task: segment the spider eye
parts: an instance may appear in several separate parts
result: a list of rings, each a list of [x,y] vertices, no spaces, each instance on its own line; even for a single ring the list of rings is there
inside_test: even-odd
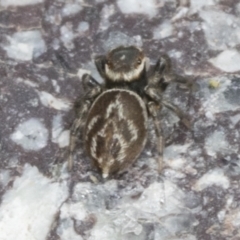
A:
[[[137,63],[139,66],[142,62],[143,61],[139,58],[137,61]]]

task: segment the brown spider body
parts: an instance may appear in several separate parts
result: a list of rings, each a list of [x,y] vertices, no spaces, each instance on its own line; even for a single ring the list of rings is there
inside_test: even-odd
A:
[[[95,100],[88,114],[85,129],[85,144],[86,150],[90,157],[95,161],[102,171],[104,177],[115,172],[127,168],[139,155],[144,147],[146,142],[148,121],[147,120],[147,111],[144,103],[138,95],[132,91],[119,89],[112,89],[104,92]]]
[[[157,140],[156,144],[158,153],[159,172],[162,168],[162,164],[164,141],[161,126],[161,122],[158,116],[158,111],[164,106],[175,112],[184,121],[184,116],[178,108],[163,100],[162,96],[169,83],[173,81],[181,83],[188,83],[185,79],[178,75],[172,73],[170,61],[169,57],[161,57],[157,62],[152,71],[148,71],[146,65],[146,59],[142,50],[134,46],[126,47],[121,46],[111,51],[106,55],[100,56],[95,59],[96,66],[100,74],[104,80],[104,84],[100,85],[94,78],[87,74],[83,76],[82,81],[87,92],[78,104],[77,117],[72,127],[71,132],[69,151],[69,169],[72,168],[73,161],[72,156],[76,143],[77,139],[81,138],[89,156],[101,170],[104,178],[126,168],[134,162],[140,154],[144,147],[147,139],[148,117],[153,118]]]

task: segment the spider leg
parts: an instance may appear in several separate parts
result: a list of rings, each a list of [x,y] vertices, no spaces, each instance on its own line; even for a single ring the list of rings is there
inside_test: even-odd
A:
[[[162,100],[162,92],[160,88],[159,88],[155,85],[150,84],[146,86],[144,90],[144,91],[148,97],[150,97],[152,101],[157,102],[155,103],[160,103]]]
[[[92,88],[96,86],[100,86],[100,83],[97,82],[97,80],[95,80],[92,76],[88,74],[84,74],[82,77],[82,81],[83,87],[84,89],[91,88]]]
[[[159,171],[160,173],[163,167],[163,152],[165,143],[160,119],[158,117],[158,113],[159,109],[162,105],[166,107],[172,111],[177,115],[187,128],[190,128],[190,123],[184,113],[177,107],[172,104],[167,102],[162,99],[162,89],[153,84],[150,84],[145,87],[145,94],[151,99],[147,106],[148,108],[149,113],[153,119],[154,122],[157,139],[158,160]]]
[[[176,106],[171,103],[168,102],[163,100],[161,103],[167,108],[176,114],[184,125],[185,125],[189,130],[191,126],[190,122],[187,117],[186,114],[185,114]]]
[[[158,117],[159,105],[153,102],[148,102],[147,107],[150,115],[153,119],[155,129],[155,133],[157,138],[157,144],[156,142],[157,148],[157,154],[158,170],[159,174],[162,170],[163,168],[163,154],[165,143],[163,135],[163,132],[160,119]]]
[[[85,101],[84,101],[78,111],[79,111],[79,115],[75,120],[72,125],[70,131],[70,138],[68,152],[69,152],[68,157],[68,169],[70,172],[73,166],[73,153],[75,149],[77,141],[82,140],[82,136],[79,137],[79,132],[81,132],[82,131],[85,124],[86,116],[87,118],[87,113],[91,105],[91,102],[87,100]]]
[[[95,65],[99,73],[104,80],[106,76],[105,71],[106,56],[102,55],[98,56],[96,56],[95,59]]]
[[[188,105],[187,103],[188,109],[191,105],[192,99],[192,92],[196,90],[196,87],[192,78],[189,77],[187,78],[177,74],[172,71],[172,67],[171,60],[168,55],[165,54],[160,57],[156,64],[155,64],[153,73],[150,75],[149,80],[149,84],[161,89],[162,93],[167,89],[168,85],[172,83],[176,83],[178,87],[184,89],[188,89],[190,90],[190,94],[188,98]],[[176,109],[175,113],[179,116],[180,116],[180,119],[183,119],[183,123],[187,126],[188,125],[186,119],[181,118],[183,117],[182,113],[181,115],[179,110],[177,111]],[[172,107],[169,109],[173,109],[173,108],[177,109],[176,107]]]
[[[172,71],[172,65],[171,60],[168,55],[164,54],[158,59],[154,67],[154,71],[150,78],[150,82],[154,84],[158,83],[161,78],[163,78],[164,81],[160,84],[163,84],[167,85],[171,82],[174,82],[181,85],[181,86],[185,86],[190,89],[192,88],[192,80],[189,79],[177,74]],[[167,87],[166,85],[165,88]]]
[[[164,80],[165,88],[166,88],[169,83],[169,79],[165,77],[167,73],[168,74],[170,71],[171,67],[171,63],[169,58],[165,57],[160,57],[153,68],[153,70],[149,78],[149,83],[154,85],[159,83],[162,80]],[[163,79],[164,76],[165,78]],[[162,81],[161,83],[163,84]]]
[[[189,77],[187,78],[177,74],[173,73],[172,72],[169,76],[169,77],[173,83],[174,82],[178,84],[176,85],[181,89],[186,89],[190,91],[190,93],[188,101],[188,106],[190,106],[191,99],[192,93],[196,90],[196,86],[193,81],[193,79]]]
[[[101,91],[101,86],[92,76],[88,74],[84,74],[82,77],[82,82],[83,88],[86,93],[84,97],[82,96],[80,96],[75,102],[74,107],[77,117],[81,112],[82,104],[84,100],[90,100],[99,94],[99,91]]]
[[[68,170],[71,171],[73,167],[73,153],[75,149],[77,142],[83,142],[84,138],[83,138],[82,134],[79,136],[83,131],[86,121],[88,112],[91,106],[94,99],[102,92],[102,88],[98,82],[92,77],[87,74],[83,76],[83,81],[84,87],[92,88],[84,95],[86,96],[83,97],[78,99],[75,104],[76,110],[76,114],[77,116],[71,127],[70,132],[70,138],[68,152]]]
[[[190,128],[190,123],[186,115],[176,106],[164,100],[162,100],[162,93],[161,89],[157,88],[155,85],[149,85],[145,87],[145,92],[147,95],[149,97],[155,102],[163,105],[175,113],[180,119],[183,124],[188,128]]]

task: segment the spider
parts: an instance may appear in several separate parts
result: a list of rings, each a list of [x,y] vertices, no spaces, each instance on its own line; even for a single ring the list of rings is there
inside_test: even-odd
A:
[[[142,151],[145,145],[147,139],[148,121],[149,116],[153,119],[157,140],[157,149],[158,169],[161,173],[163,162],[164,139],[161,124],[161,119],[158,118],[158,113],[161,109],[164,106],[173,111],[183,122],[188,127],[189,123],[182,111],[177,107],[166,101],[162,97],[169,83],[174,82],[185,84],[189,83],[186,79],[172,72],[171,67],[171,62],[168,56],[164,56],[160,57],[150,72],[147,66],[147,59],[141,49],[135,46],[121,46],[112,50],[106,55],[99,56],[95,58],[95,64],[98,71],[104,80],[104,84],[99,84],[91,75],[87,74],[83,75],[82,80],[85,95],[78,100],[76,104],[77,116],[71,128],[70,135],[68,166],[70,171],[73,166],[73,155],[76,145],[79,140],[85,145],[85,151],[101,171],[104,179],[115,173],[125,169],[135,161]]]

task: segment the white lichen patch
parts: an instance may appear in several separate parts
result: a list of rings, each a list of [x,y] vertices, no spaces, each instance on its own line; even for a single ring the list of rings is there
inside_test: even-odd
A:
[[[106,52],[107,52],[115,48],[116,48],[121,45],[125,46],[129,46],[134,45],[141,48],[143,44],[142,39],[143,38],[139,35],[131,36],[127,35],[122,32],[118,31],[114,31],[109,34],[109,36],[107,40],[103,42],[103,46]]]
[[[230,184],[230,182],[228,178],[225,175],[222,169],[217,168],[212,170],[211,170],[203,175],[196,183],[193,187],[193,189],[197,191],[201,191],[208,187],[210,187],[214,185],[217,186],[221,187],[225,189],[229,188]]]
[[[74,15],[82,10],[82,8],[80,4],[81,3],[66,3],[62,10],[62,15],[65,16],[69,16]]]
[[[16,0],[0,0],[0,6],[6,7],[11,6],[19,6],[32,5],[36,4],[41,3],[44,1],[42,0],[20,0],[22,1]]]
[[[40,85],[28,79],[25,79],[18,77],[16,80],[17,83],[23,83],[31,87],[35,88],[39,86]]]
[[[174,184],[168,181],[165,181],[161,183],[152,183],[148,188],[143,189],[139,185],[139,189],[133,189],[136,191],[141,191],[142,193],[140,197],[136,199],[132,199],[128,194],[123,194],[123,197],[119,199],[118,205],[109,209],[105,209],[105,199],[108,199],[108,193],[111,194],[117,193],[117,180],[111,180],[107,182],[99,185],[87,183],[79,183],[75,188],[73,195],[74,205],[78,202],[80,203],[72,208],[68,205],[67,207],[71,213],[69,217],[64,208],[61,214],[61,219],[71,219],[75,214],[75,218],[81,220],[90,212],[94,213],[96,220],[95,224],[89,233],[88,239],[94,240],[97,239],[112,240],[113,235],[115,240],[130,239],[145,239],[146,230],[144,227],[144,223],[153,222],[161,222],[161,229],[156,230],[161,236],[170,237],[181,231],[185,231],[188,226],[196,224],[196,222],[189,210],[186,214],[186,208],[183,201],[185,194]],[[80,212],[76,213],[74,210],[77,205]],[[70,227],[65,225],[65,229]]]
[[[68,218],[69,219],[63,219],[65,220],[61,222],[57,230],[57,233],[60,237],[61,235],[61,240],[85,240],[80,236],[82,235],[77,234],[74,228],[74,221],[72,219]]]
[[[229,147],[228,141],[226,139],[225,133],[219,130],[217,130],[207,138],[205,142],[205,148],[208,154],[208,155],[212,156],[216,156],[216,153],[219,152],[221,152],[230,153],[228,152],[232,150]]]
[[[159,7],[163,6],[163,2],[158,0],[139,1],[137,0],[118,0],[117,2],[118,6],[123,13],[126,14],[142,14],[146,15],[151,18],[157,15],[158,11],[158,7]]]
[[[89,23],[84,21],[83,21],[79,23],[77,30],[78,31],[80,35],[84,34],[85,32],[89,30]]]
[[[65,203],[61,208],[60,218],[61,217],[63,219],[70,217],[74,217],[77,220],[83,220],[87,215],[88,214],[85,207],[83,203],[79,202],[75,202],[77,203]]]
[[[13,58],[13,59],[25,61],[29,61],[36,57],[38,57],[46,51],[46,46],[44,40],[43,40],[41,32],[37,30],[32,30],[34,31],[27,31],[17,32],[12,35],[7,37],[8,41],[8,44],[3,45],[4,50],[6,51],[9,58]]]
[[[204,88],[202,92],[203,96],[202,101],[201,111],[203,111],[214,116],[215,113],[218,113],[228,111],[233,111],[239,108],[239,104],[237,98],[235,103],[234,101],[230,102],[226,99],[225,94],[229,91],[229,87],[230,89],[232,83],[231,79],[224,77],[215,77],[217,78],[212,78],[207,80],[208,83],[210,79],[218,82],[220,86],[212,91],[212,90],[208,88]]]
[[[71,101],[70,103],[67,99],[60,99],[47,92],[43,91],[39,92],[38,93],[41,103],[46,107],[51,108],[58,110],[67,111],[72,107]]]
[[[62,148],[65,147],[69,145],[69,141],[70,131],[68,130],[63,131],[62,116],[60,114],[55,116],[54,117],[52,123],[52,142],[57,143],[61,149]]]
[[[206,111],[205,116],[206,118],[212,121],[215,121],[215,117],[213,113],[209,111]]]
[[[173,34],[174,29],[172,23],[169,21],[164,21],[163,23],[158,26],[159,27],[154,28],[153,33],[153,38],[156,39],[161,39],[169,37]]]
[[[194,13],[198,12],[198,11],[203,9],[209,6],[215,5],[215,3],[216,5],[215,0],[200,0],[202,1],[196,0],[190,0],[191,12]]]
[[[58,138],[58,141],[57,142],[60,148],[63,148],[68,146],[70,141],[70,130],[66,130],[62,132],[61,132]]]
[[[62,183],[52,182],[52,180],[45,177],[38,171],[38,169],[27,164],[24,166],[24,170],[22,176],[17,178],[14,182],[13,187],[4,194],[0,208],[0,239],[3,240],[45,240],[50,230],[56,214],[63,201],[67,198],[68,192],[66,184]]]
[[[230,117],[231,122],[232,120],[233,125],[236,125],[240,120],[240,114],[236,114],[236,115]]]
[[[73,28],[72,23],[69,22],[67,23],[60,28],[61,36],[60,38],[66,48],[69,49],[69,50],[74,48],[74,46],[73,41],[76,36],[77,35],[73,32]]]
[[[209,62],[211,62],[214,66],[223,71],[228,72],[235,72],[240,71],[240,63],[239,65],[240,59],[240,53],[235,49],[230,49],[222,52],[214,58],[210,59]]]
[[[232,14],[225,13],[224,11],[219,11],[208,8],[210,9],[203,10],[199,12],[201,18],[203,19],[202,28],[205,34],[208,45],[211,49],[216,50],[225,50],[228,48],[232,48],[236,46],[240,43],[240,21],[239,17],[236,17]]]
[[[116,10],[115,11],[115,6],[113,4],[111,5],[108,4],[104,6],[101,12],[101,21],[99,25],[99,31],[104,31],[109,28],[109,26],[112,24],[109,21],[110,17],[114,14]]]
[[[30,150],[37,151],[43,148],[47,145],[48,137],[48,131],[44,125],[39,119],[35,118],[30,118],[32,119],[27,120],[24,122],[19,124],[14,132],[10,137],[12,141],[24,148],[26,150]]]
[[[169,165],[171,168],[176,169],[182,169],[186,163],[186,159],[185,159],[184,155],[189,147],[189,144],[184,144],[186,145],[171,145],[166,148],[165,147],[164,154],[164,160],[165,164]]]
[[[58,83],[58,81],[53,79],[52,82],[52,84],[54,88],[54,89],[58,94],[60,91],[60,87]]]
[[[177,49],[173,49],[169,51],[168,52],[169,57],[174,58],[180,60],[183,54],[182,52],[175,50]]]
[[[11,178],[9,170],[0,170],[0,179],[1,187],[4,188],[6,187],[9,182]]]
[[[82,203],[80,202],[76,202],[78,203],[65,203],[61,208],[60,218],[63,219],[57,229],[57,232],[60,237],[61,235],[61,239],[64,240],[70,240],[68,239],[75,240],[79,240],[84,239],[79,235],[78,235],[74,229],[74,225],[73,218],[78,221],[84,220],[84,219],[87,215],[86,209]]]
[[[186,7],[183,7],[179,8],[178,12],[172,17],[171,21],[174,22],[179,20],[185,17],[187,14],[189,10],[190,9]]]
[[[55,143],[57,142],[57,138],[58,138],[63,129],[62,122],[62,115],[59,114],[55,116],[54,117],[52,121],[52,142],[56,142]]]

